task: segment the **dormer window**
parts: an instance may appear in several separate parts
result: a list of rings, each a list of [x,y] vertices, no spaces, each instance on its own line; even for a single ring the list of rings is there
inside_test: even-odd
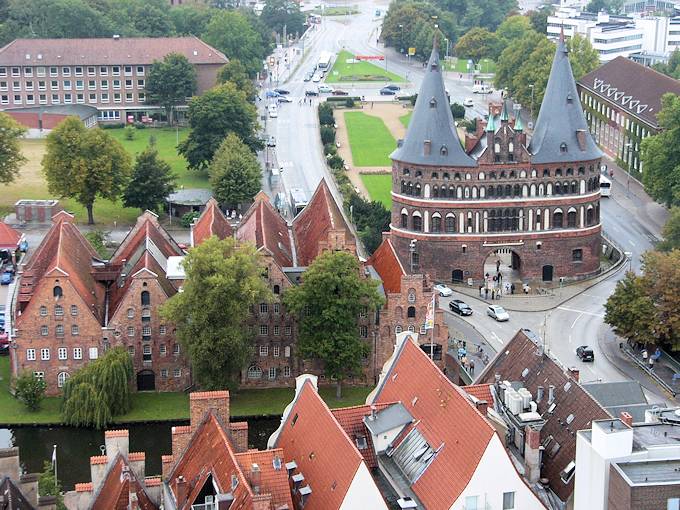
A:
[[[567,144],[563,142],[563,143],[560,144],[560,152],[562,153],[566,153],[567,151]]]
[[[567,103],[570,104],[573,102],[573,98],[571,93],[570,93],[568,94],[567,95]]]
[[[408,168],[404,168],[403,171],[403,175],[408,175],[406,176],[410,175],[410,170]]]
[[[446,146],[442,146],[440,150],[440,154],[443,156],[446,156],[448,154],[448,150]]]
[[[435,97],[431,98],[430,103],[429,101],[430,108],[436,108],[437,104],[437,102],[435,98],[433,98]]]

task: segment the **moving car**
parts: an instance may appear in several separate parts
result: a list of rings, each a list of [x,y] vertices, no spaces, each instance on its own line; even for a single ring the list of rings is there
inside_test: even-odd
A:
[[[594,353],[592,349],[586,345],[580,346],[576,349],[576,354],[583,362],[590,361],[594,361]]]
[[[501,322],[508,321],[510,317],[503,307],[496,305],[489,305],[487,309],[487,315],[491,317],[496,321]]]
[[[275,88],[274,91],[280,95],[288,95],[290,92],[288,90],[281,88]]]
[[[12,272],[7,271],[1,274],[3,275],[0,278],[0,284],[5,285],[11,284],[14,278]]]
[[[396,91],[392,89],[387,87],[384,87],[380,89],[380,95],[396,95]]]
[[[332,93],[334,89],[331,87],[325,84],[320,84],[322,85],[319,85],[318,89],[320,93]]]
[[[276,141],[274,136],[270,136],[267,140],[266,144],[268,148],[269,147],[275,147],[276,145]]]
[[[311,81],[312,77],[313,77],[314,73],[308,72],[310,73],[306,73],[303,80],[304,82],[308,82]]]
[[[484,84],[475,84],[473,87],[473,93],[486,94],[488,94],[493,93],[493,89],[489,86]]]
[[[466,107],[470,107],[474,106],[474,102],[472,98],[465,98],[463,101],[462,105]]]
[[[273,90],[269,90],[265,92],[265,97],[268,98],[275,98],[280,97],[280,95],[277,91]]]
[[[470,306],[461,300],[455,299],[449,303],[449,307],[451,311],[463,316],[468,316],[472,315],[473,311]]]
[[[347,91],[340,89],[335,89],[332,91],[332,95],[339,96],[347,96],[349,93]]]
[[[392,84],[391,85],[387,85],[384,87],[382,88],[392,90],[396,92],[401,90],[400,86]]]
[[[312,82],[316,83],[320,82],[322,77],[321,74],[315,73],[312,78]]]
[[[313,90],[306,90],[305,92],[305,96],[318,96],[319,94],[317,91]]]
[[[453,292],[450,288],[443,284],[437,284],[435,285],[434,286],[434,290],[439,293],[439,295],[443,297],[447,297],[451,296]]]
[[[291,98],[284,96],[282,96],[277,98],[277,102],[280,104],[281,103],[292,103],[292,99],[289,99]]]

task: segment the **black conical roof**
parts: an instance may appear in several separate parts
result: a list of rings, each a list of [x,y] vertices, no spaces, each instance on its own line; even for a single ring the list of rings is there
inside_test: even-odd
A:
[[[446,166],[472,167],[477,165],[476,161],[465,153],[457,134],[444,84],[440,64],[436,39],[405,138],[401,144],[391,155],[392,159],[405,163]],[[427,154],[426,144],[429,140],[429,154]]]
[[[558,43],[549,78],[532,138],[529,147],[532,163],[555,163],[594,159],[601,157],[602,153],[595,143],[588,129],[569,61],[564,39],[560,37]],[[577,134],[580,130],[581,144]]]

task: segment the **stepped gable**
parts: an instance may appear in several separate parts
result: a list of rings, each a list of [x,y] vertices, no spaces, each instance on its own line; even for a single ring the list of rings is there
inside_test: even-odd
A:
[[[292,501],[287,471],[285,467],[284,453],[282,449],[277,448],[263,451],[255,450],[236,454],[236,458],[242,470],[249,481],[251,487],[254,487],[256,482],[253,478],[252,473],[253,464],[257,464],[260,473],[259,488],[259,494],[271,494],[272,497],[271,502],[272,508],[276,509],[286,507],[291,510],[294,508]]]
[[[280,267],[293,267],[291,240],[287,224],[283,217],[274,209],[265,193],[261,191],[256,196],[253,203],[244,216],[236,232],[236,238],[240,241],[251,242],[258,250],[263,249],[270,253]]]
[[[451,112],[440,65],[438,44],[435,36],[435,40],[427,68],[404,140],[400,142],[396,150],[390,155],[391,159],[405,163],[454,167],[477,167],[476,161],[466,154],[459,140]]]
[[[102,303],[104,302],[105,288],[95,280],[91,272],[91,261],[99,257],[95,250],[74,224],[74,215],[61,211],[54,216],[52,226],[30,259],[22,276],[22,281],[20,301],[29,301],[34,290],[42,278],[48,276],[65,276],[91,312],[101,321],[102,317]]]
[[[441,447],[411,487],[425,508],[450,508],[466,488],[483,456],[495,432],[492,426],[472,405],[462,390],[450,381],[418,346],[413,338],[409,336],[399,346],[394,361],[378,386],[373,402],[378,403],[400,401],[415,420],[413,427],[427,442],[433,450]]]
[[[367,261],[367,265],[373,266],[381,278],[383,287],[387,293],[397,293],[401,292],[401,279],[406,273],[389,238],[385,238],[381,244]]]
[[[326,250],[348,249],[354,253],[356,252],[356,241],[325,180],[322,179],[309,202],[293,221],[293,231],[297,253],[297,265],[302,267],[309,266],[318,255]]]
[[[549,78],[534,131],[528,149],[531,154],[531,162],[538,164],[587,161],[600,158],[602,153],[591,136],[580,101],[572,71],[563,34],[558,41]]]
[[[191,242],[192,246],[196,246],[213,235],[217,236],[220,239],[224,239],[233,235],[233,230],[226,217],[220,209],[218,203],[214,198],[210,198],[200,216],[191,226]]]
[[[95,510],[125,509],[130,508],[130,493],[135,494],[137,499],[137,508],[140,510],[157,510],[158,508],[147,494],[144,486],[136,476],[122,455],[118,454],[116,458],[109,466],[103,482],[98,491],[94,496],[92,505],[88,508]]]

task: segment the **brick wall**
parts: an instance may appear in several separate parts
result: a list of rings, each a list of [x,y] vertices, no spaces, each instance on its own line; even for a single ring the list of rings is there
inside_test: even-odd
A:
[[[609,510],[652,510],[667,509],[667,504],[669,498],[680,498],[680,484],[652,484],[641,486],[630,486],[615,467],[611,464],[610,469],[608,500]]]
[[[235,422],[228,425],[233,447],[236,453],[242,453],[248,451],[248,422]]]
[[[230,419],[230,396],[228,391],[217,391],[195,392],[190,394],[190,419],[192,431],[196,430],[206,415],[212,411],[222,422],[223,426],[228,426]]]

